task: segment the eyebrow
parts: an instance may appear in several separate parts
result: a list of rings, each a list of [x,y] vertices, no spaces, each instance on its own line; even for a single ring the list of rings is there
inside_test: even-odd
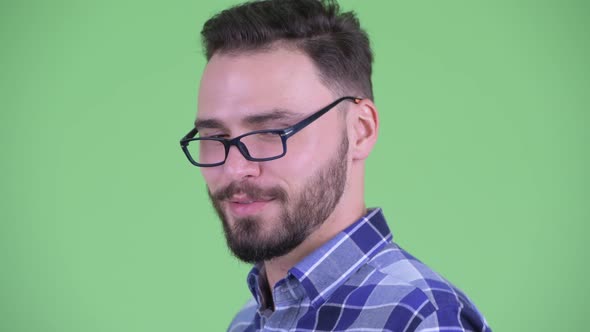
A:
[[[274,109],[269,112],[258,114],[249,115],[245,117],[242,121],[243,124],[249,126],[258,125],[266,123],[273,121],[282,120],[287,120],[287,121],[301,118],[302,115],[298,113],[283,109]]]
[[[207,129],[226,129],[226,128],[222,122],[218,120],[214,119],[197,119],[194,124],[196,129],[198,130]]]
[[[291,111],[284,109],[274,109],[270,111],[258,114],[249,115],[243,118],[240,122],[245,126],[252,126],[264,124],[272,121],[283,120],[289,121],[302,118],[302,114]],[[197,119],[195,122],[195,127],[197,130],[208,129],[222,129],[226,130],[227,128],[222,121],[215,119]]]

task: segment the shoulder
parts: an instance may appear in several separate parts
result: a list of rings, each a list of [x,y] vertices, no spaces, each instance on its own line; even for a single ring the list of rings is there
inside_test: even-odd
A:
[[[229,332],[248,331],[253,330],[254,318],[255,317],[258,305],[254,298],[251,298],[240,310],[236,315],[229,326],[228,329]]]
[[[372,280],[373,293],[379,296],[373,296],[368,300],[376,301],[378,305],[391,305],[390,317],[388,321],[394,324],[398,324],[404,321],[405,326],[395,327],[407,331],[418,331],[426,328],[436,332],[435,326],[454,328],[459,332],[463,329],[479,331],[489,331],[485,318],[481,315],[473,302],[459,289],[446,279],[396,244],[390,242],[386,247],[373,257],[365,266],[359,276],[365,281]],[[401,316],[407,318],[400,320]]]
[[[390,243],[367,263],[367,268],[374,271],[379,277],[378,285],[383,287],[383,290],[390,289],[410,289],[417,293],[422,293],[436,307],[443,307],[454,304],[469,304],[471,302],[464,293],[443,277],[399,246],[395,243]]]

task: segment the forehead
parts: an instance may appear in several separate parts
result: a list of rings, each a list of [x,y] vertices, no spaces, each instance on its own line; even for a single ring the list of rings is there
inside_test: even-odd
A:
[[[277,48],[270,50],[232,54],[217,54],[212,57],[204,70],[199,91],[198,108],[198,119],[211,118],[226,122],[237,121],[246,116],[278,108],[303,113],[309,113],[318,107],[330,102],[333,97],[332,93],[321,81],[316,68],[311,59],[300,51],[284,48]]]

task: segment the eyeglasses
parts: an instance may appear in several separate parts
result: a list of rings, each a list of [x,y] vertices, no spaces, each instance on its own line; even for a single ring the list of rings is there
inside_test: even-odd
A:
[[[196,137],[198,130],[194,128],[180,140],[181,147],[189,161],[194,165],[200,167],[212,167],[224,164],[227,158],[231,146],[236,146],[246,160],[257,162],[269,161],[283,157],[287,151],[286,140],[316,120],[343,101],[351,101],[357,104],[363,99],[347,96],[338,99],[294,125],[283,129],[269,130],[260,130],[249,132],[231,139],[216,137]]]

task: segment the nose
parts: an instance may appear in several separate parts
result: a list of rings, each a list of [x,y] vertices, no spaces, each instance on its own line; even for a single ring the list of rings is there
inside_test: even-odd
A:
[[[260,175],[260,163],[247,160],[242,154],[236,146],[231,146],[229,150],[228,155],[224,164],[223,165],[224,169],[224,173],[228,176],[230,181],[242,180],[248,177],[256,177]]]

